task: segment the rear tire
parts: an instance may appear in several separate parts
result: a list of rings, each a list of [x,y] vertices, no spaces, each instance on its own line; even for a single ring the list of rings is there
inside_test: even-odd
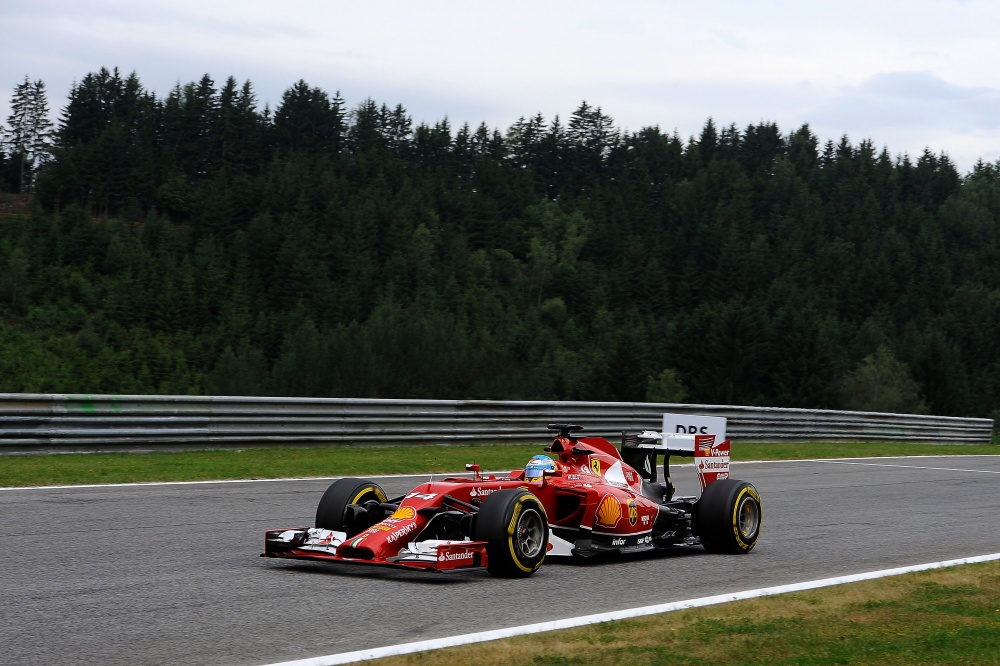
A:
[[[346,532],[348,537],[358,533],[371,525],[359,525],[357,521],[349,525],[344,522],[345,509],[349,504],[362,505],[369,501],[385,502],[387,498],[382,488],[374,482],[357,478],[344,478],[335,481],[329,486],[319,503],[316,515],[315,526],[320,528],[337,531]]]
[[[487,569],[494,576],[510,578],[529,577],[539,568],[543,561],[548,548],[549,531],[545,509],[537,497],[529,491],[522,489],[508,489],[494,492],[486,498],[476,517],[473,530],[473,538],[477,541],[485,541],[488,560]]]
[[[695,507],[696,518],[695,529],[705,548],[710,552],[739,554],[751,552],[759,538],[762,516],[761,498],[752,484],[730,478],[709,483]]]

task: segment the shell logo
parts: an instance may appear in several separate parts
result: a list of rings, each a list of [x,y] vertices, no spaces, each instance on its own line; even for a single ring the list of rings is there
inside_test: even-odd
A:
[[[412,519],[415,514],[413,507],[399,507],[390,517],[394,519]]]
[[[602,526],[609,527],[615,527],[619,521],[622,515],[622,508],[618,500],[609,495],[605,495],[597,509],[595,523]]]

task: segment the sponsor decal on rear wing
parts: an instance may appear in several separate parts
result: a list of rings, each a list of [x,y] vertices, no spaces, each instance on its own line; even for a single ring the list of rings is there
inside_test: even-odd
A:
[[[664,413],[662,423],[662,431],[664,435],[694,435],[715,434],[721,442],[726,439],[726,431],[727,419],[723,417],[694,415],[688,414]]]
[[[717,480],[728,479],[730,475],[730,448],[731,442],[727,439],[717,444],[715,442],[715,435],[695,435],[695,448],[694,457],[701,489],[703,492],[707,485]]]

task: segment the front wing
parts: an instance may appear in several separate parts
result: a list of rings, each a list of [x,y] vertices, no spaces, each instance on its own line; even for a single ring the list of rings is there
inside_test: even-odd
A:
[[[457,541],[427,540],[409,543],[395,555],[383,558],[374,557],[370,559],[345,557],[337,554],[337,548],[347,540],[347,533],[319,528],[298,527],[285,529],[273,529],[265,531],[265,549],[262,557],[314,560],[367,565],[377,565],[442,573],[485,569],[489,565],[485,541]]]

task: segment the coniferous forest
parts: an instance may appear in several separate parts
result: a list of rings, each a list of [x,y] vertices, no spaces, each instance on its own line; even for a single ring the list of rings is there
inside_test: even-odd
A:
[[[680,402],[890,411],[996,417],[1000,395],[1000,164],[980,163],[963,175],[945,155],[898,156],[868,140],[821,140],[806,126],[789,130],[767,122],[740,128],[706,121],[699,135],[685,138],[653,127],[625,133],[599,108],[583,103],[567,118],[525,115],[507,129],[414,123],[404,108],[368,100],[353,104],[301,81],[290,87],[275,108],[260,107],[251,82],[217,84],[208,76],[157,97],[134,75],[104,70],[83,76],[61,105],[48,161],[36,164],[28,212],[0,214],[0,392],[246,395]],[[1,189],[18,192],[14,151],[0,152]]]

